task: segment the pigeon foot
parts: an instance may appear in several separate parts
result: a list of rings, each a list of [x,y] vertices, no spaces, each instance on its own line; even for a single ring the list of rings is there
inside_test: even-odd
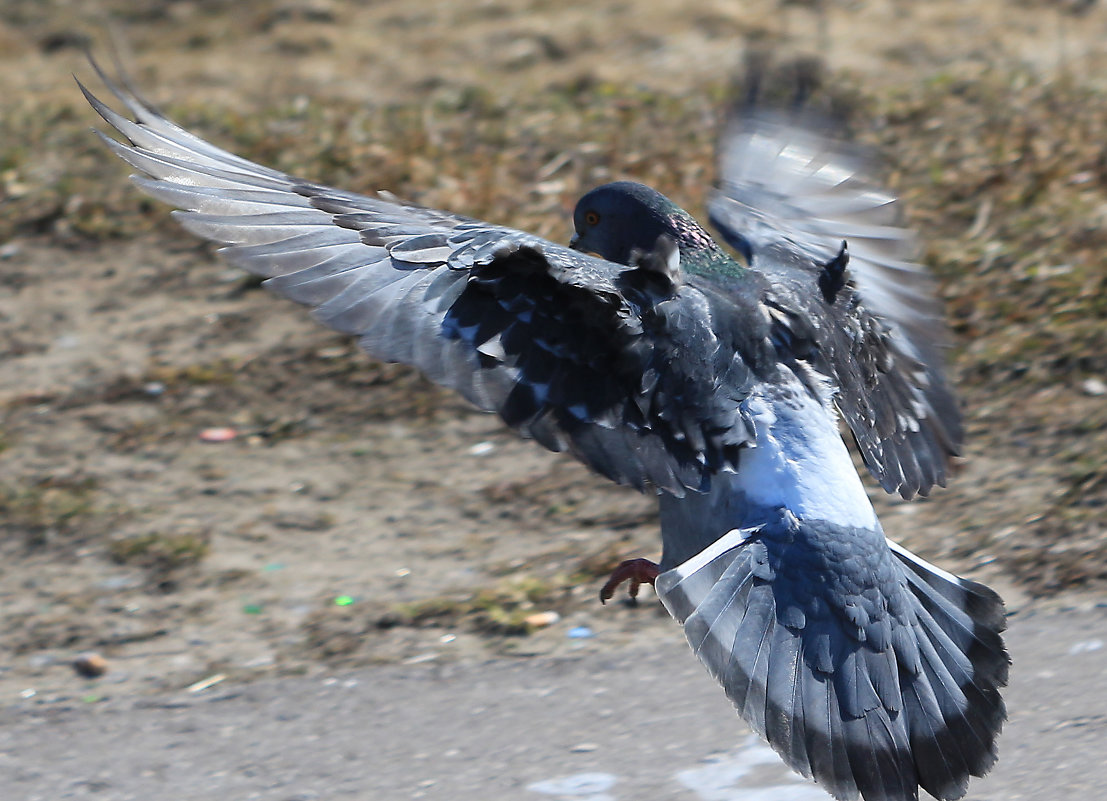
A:
[[[660,571],[658,565],[642,557],[625,561],[618,565],[600,591],[601,604],[612,598],[619,585],[626,581],[630,582],[628,593],[631,599],[636,599],[640,585],[644,582],[653,585]]]

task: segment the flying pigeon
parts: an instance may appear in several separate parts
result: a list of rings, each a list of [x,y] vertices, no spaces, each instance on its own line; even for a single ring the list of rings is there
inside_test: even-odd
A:
[[[844,419],[869,470],[886,490],[909,498],[942,483],[963,436],[957,404],[943,375],[940,314],[927,273],[911,261],[912,238],[898,223],[897,199],[874,182],[859,152],[788,116],[754,110],[731,125],[720,140],[720,183],[709,203],[710,222],[742,258],[731,256],[683,209],[647,186],[624,181],[601,186],[582,196],[573,213],[575,233],[568,248],[517,230],[403,202],[389,195],[363,196],[302,180],[237,157],[181,128],[96,70],[131,116],[120,115],[80,86],[91,105],[125,141],[99,134],[110,149],[139,172],[131,179],[143,192],[172,205],[186,230],[222,245],[222,258],[264,279],[268,290],[310,307],[321,324],[353,336],[375,358],[410,364],[552,451],[568,451],[600,475],[659,496],[663,555],[659,565],[640,559],[622,564],[601,592],[608,599],[621,581],[649,582],[744,719],[798,772],[813,778],[839,799],[916,800],[920,786],[939,799],[956,799],[994,764],[1008,670],[1003,602],[991,589],[940,570],[886,539],[837,426]]]

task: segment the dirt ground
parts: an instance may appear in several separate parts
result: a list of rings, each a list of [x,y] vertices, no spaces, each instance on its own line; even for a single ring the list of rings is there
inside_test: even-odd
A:
[[[0,12],[0,700],[86,700],[374,663],[445,661],[559,652],[584,633],[597,642],[643,638],[668,622],[655,604],[598,606],[599,578],[622,558],[659,552],[653,501],[600,481],[567,458],[547,454],[403,368],[374,363],[295,308],[269,297],[174,227],[163,208],[142,199],[86,129],[96,123],[70,76],[94,79],[81,51],[91,41],[107,61],[112,39],[150,99],[219,144],[274,166],[362,191],[382,187],[420,202],[566,239],[574,197],[611,176],[645,179],[695,210],[711,180],[711,146],[727,92],[748,42],[826,57],[832,82],[858,111],[858,136],[880,147],[928,245],[925,258],[941,277],[956,339],[952,370],[965,395],[970,442],[952,487],[911,505],[872,492],[888,534],[941,565],[1002,587],[1015,607],[1058,593],[1102,593],[1107,582],[1103,520],[1107,489],[1107,266],[1107,11],[1096,5],[1080,17],[1047,2],[826,2],[824,19],[804,3],[496,0],[485,2],[103,2],[94,4],[8,0]],[[110,670],[96,682],[76,678],[69,662],[82,650],[102,653]],[[206,442],[202,432],[230,427],[230,441]]]

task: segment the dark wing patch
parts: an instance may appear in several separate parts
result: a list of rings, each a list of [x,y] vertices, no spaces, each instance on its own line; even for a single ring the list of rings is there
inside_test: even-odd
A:
[[[597,259],[521,232],[379,196],[362,196],[307,182],[234,156],[184,130],[99,73],[134,118],[119,115],[81,87],[91,105],[126,141],[100,136],[115,153],[142,173],[132,180],[147,194],[181,208],[174,214],[189,232],[224,245],[219,253],[234,265],[266,278],[267,289],[309,307],[323,325],[358,337],[364,350],[381,359],[412,364],[436,382],[456,390],[479,407],[498,412],[509,425],[554,451],[568,450],[605,477],[640,488],[655,487],[677,495],[706,488],[714,472],[736,468],[739,449],[752,439],[737,405],[754,379],[732,346],[714,337],[710,305],[700,291],[677,280],[657,280],[655,258],[630,267]]]
[[[931,275],[913,260],[917,248],[912,233],[900,225],[898,200],[873,180],[869,161],[859,149],[830,139],[805,126],[805,120],[754,111],[735,120],[719,142],[720,186],[709,202],[710,219],[726,241],[745,255],[753,267],[768,278],[767,302],[776,309],[782,334],[800,348],[796,356],[807,360],[837,385],[837,402],[869,468],[886,490],[910,497],[945,482],[949,457],[959,453],[963,436],[960,409],[944,375],[944,347],[948,339]],[[839,252],[844,239],[849,245],[848,283],[827,297],[825,267]]]

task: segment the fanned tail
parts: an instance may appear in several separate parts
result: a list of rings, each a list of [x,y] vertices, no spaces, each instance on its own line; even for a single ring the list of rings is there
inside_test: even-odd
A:
[[[970,776],[981,776],[995,763],[995,742],[1006,713],[999,689],[1006,684],[1009,662],[1000,633],[1004,628],[1004,607],[998,595],[982,585],[956,577],[930,565],[872,531],[796,519],[784,511],[776,521],[729,532],[703,552],[659,576],[655,586],[666,608],[683,625],[692,649],[721,684],[743,718],[799,773],[812,777],[838,798],[895,801],[917,799],[920,786],[941,800],[964,796]]]

